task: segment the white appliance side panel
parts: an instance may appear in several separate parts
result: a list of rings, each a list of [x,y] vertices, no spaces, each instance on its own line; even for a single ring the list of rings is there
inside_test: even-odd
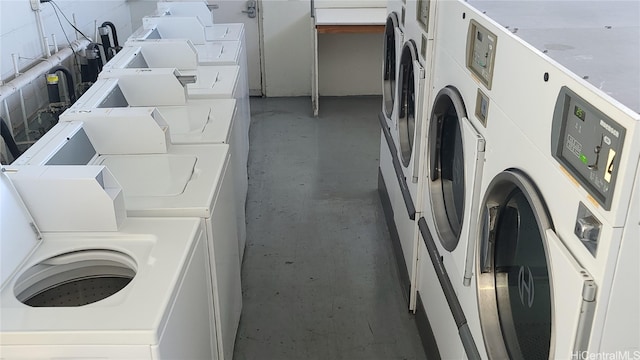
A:
[[[248,189],[247,161],[241,156],[244,152],[242,138],[242,124],[238,121],[234,121],[232,126],[230,147],[231,151],[231,164],[236,202],[236,206],[240,263],[241,265],[246,243],[246,216],[245,207]]]
[[[177,292],[166,321],[158,346],[158,352],[162,359],[217,359],[216,333],[212,320],[214,316],[212,304],[210,300],[211,280],[209,269],[209,259],[206,246],[206,232],[201,232],[189,257],[185,263],[184,274],[177,288]]]
[[[232,359],[233,350],[242,307],[242,299],[239,254],[239,245],[237,231],[235,204],[234,199],[235,195],[232,174],[227,161],[218,194],[215,198],[212,215],[207,224],[210,257],[212,261],[213,271],[214,304],[215,308],[218,339],[218,351],[221,359]]]
[[[609,303],[606,310],[606,315],[601,342],[597,351],[607,353],[618,351],[628,351],[631,356],[640,357],[640,282],[637,277],[640,272],[640,264],[637,259],[640,252],[640,195],[640,166],[636,172],[635,184],[626,226],[623,232],[623,237],[618,257],[611,291],[609,297]],[[603,307],[596,311],[604,311]]]

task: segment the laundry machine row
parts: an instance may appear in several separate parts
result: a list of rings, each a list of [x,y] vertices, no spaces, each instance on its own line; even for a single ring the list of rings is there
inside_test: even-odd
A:
[[[620,352],[635,355],[640,347],[637,279],[640,269],[627,253],[637,251],[637,244],[627,239],[638,235],[637,180],[640,140],[637,129],[639,114],[604,93],[553,60],[463,1],[448,1],[439,3],[434,82],[424,159],[425,182],[421,192],[426,210],[416,224],[422,239],[418,252],[418,293],[425,307],[442,358],[576,358],[588,354]],[[615,91],[626,95],[619,100],[638,98],[637,88],[628,81]],[[597,61],[588,63],[588,73],[606,78],[609,71]],[[626,14],[638,14],[638,4],[627,3],[614,18],[626,19]],[[621,68],[624,73],[640,73],[637,63],[625,62]],[[596,38],[609,44],[620,40],[599,30]],[[554,27],[521,30],[550,36]],[[590,13],[601,4],[594,3],[581,10]],[[582,54],[595,50],[579,42]],[[570,17],[576,22],[576,12],[571,5]],[[617,51],[635,50],[624,45]],[[621,288],[634,295],[625,296]],[[623,335],[612,328],[624,329]]]
[[[430,87],[435,23],[435,5],[431,6],[429,1],[409,2],[389,1],[387,8],[388,16],[385,27],[382,77],[383,99],[382,110],[379,116],[381,128],[381,140],[379,178],[379,190],[385,212],[385,216],[392,238],[403,285],[410,309],[414,309],[416,300],[413,294],[415,285],[416,271],[415,250],[417,246],[417,239],[414,229],[414,220],[423,211],[422,203],[417,195],[420,180],[420,172],[423,134],[424,130],[423,109],[426,104],[423,100],[429,92]]]
[[[89,357],[99,353],[110,358],[231,358],[242,305],[240,285],[241,242],[237,234],[244,226],[244,211],[236,213],[236,206],[244,206],[235,188],[246,180],[246,144],[234,97],[241,87],[237,41],[226,42],[218,52],[226,57],[236,56],[221,67],[198,68],[197,55],[189,41],[158,40],[138,43],[135,50],[122,53],[131,62],[115,57],[94,87],[61,117],[62,121],[3,172],[3,213],[23,213],[13,205],[5,212],[5,191],[23,199],[35,220],[28,220],[31,228],[41,227],[46,234],[35,237],[47,240],[29,258],[30,244],[22,233],[8,232],[9,226],[2,226],[2,254],[12,254],[11,261],[2,258],[2,275],[16,274],[2,279],[2,317],[0,349],[4,355],[22,357]],[[62,292],[89,298],[84,291],[97,286],[116,289],[101,298],[77,301],[73,299],[62,309],[52,299]],[[174,64],[167,64],[167,56],[159,60],[156,52],[168,47],[192,50],[173,56]],[[166,63],[166,69],[149,69],[147,60]],[[122,316],[136,320],[111,323],[100,319],[118,319]],[[153,245],[155,241],[176,242],[171,247]],[[183,224],[196,224],[198,230],[189,232]],[[61,232],[69,241],[59,239],[50,231]],[[172,255],[173,265],[167,266],[167,253]],[[163,218],[149,221],[133,217]],[[61,254],[50,254],[52,249],[59,249]],[[162,224],[176,229],[167,232]],[[157,272],[158,281],[148,274]],[[67,318],[55,325],[52,320]],[[76,236],[68,231],[83,231]],[[8,242],[15,238],[25,243]],[[13,321],[8,312],[19,317]],[[88,246],[78,245],[88,239]],[[21,268],[22,260],[30,263]],[[23,322],[26,316],[34,321]],[[93,192],[87,193],[88,183]]]
[[[98,121],[68,121],[57,124],[8,168],[18,191],[34,214],[36,224],[42,224],[55,231],[62,231],[56,227],[66,219],[75,219],[83,215],[81,223],[93,218],[102,219],[103,216],[87,216],[77,212],[80,207],[74,204],[86,204],[89,199],[79,195],[74,197],[73,185],[77,182],[75,173],[88,165],[101,165],[106,167],[118,186],[123,186],[120,195],[124,200],[127,215],[131,217],[197,217],[203,226],[209,272],[212,289],[207,299],[211,305],[212,340],[216,353],[214,357],[221,359],[231,357],[242,305],[241,297],[239,251],[237,237],[234,183],[229,163],[229,146],[224,144],[170,145],[168,126],[162,131],[150,132],[148,126],[138,126],[134,119],[128,118],[130,124],[115,119],[108,127]],[[39,168],[59,172],[60,182],[67,186],[67,192],[59,192],[49,186],[39,173]],[[139,137],[135,143],[123,145],[131,139],[121,135],[126,132],[133,133],[130,137]],[[48,207],[55,216],[40,212]],[[102,183],[108,181],[99,176],[95,182]],[[24,341],[19,336],[16,341]]]

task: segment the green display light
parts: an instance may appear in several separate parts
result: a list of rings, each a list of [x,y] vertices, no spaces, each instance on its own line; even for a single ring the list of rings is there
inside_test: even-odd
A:
[[[586,164],[588,163],[588,159],[587,158],[584,154],[581,154],[580,157],[581,162],[584,162],[582,163]]]

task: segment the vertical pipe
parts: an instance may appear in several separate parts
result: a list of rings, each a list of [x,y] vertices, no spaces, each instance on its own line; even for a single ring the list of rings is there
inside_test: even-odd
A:
[[[45,31],[41,16],[41,10],[37,9],[39,10],[34,10],[39,36],[41,43],[41,48],[44,56],[45,55],[47,54],[49,50],[48,47],[45,42],[46,37],[45,36]]]
[[[24,129],[27,141],[30,141],[30,129],[28,124],[26,108],[24,99],[23,90],[21,87],[19,90],[19,95],[21,108],[24,127]]]
[[[50,48],[49,41],[47,37],[44,37],[44,46],[46,50],[45,53],[45,58],[47,58],[51,57],[51,53]]]
[[[59,50],[56,38],[56,35],[54,34],[52,34],[52,38],[54,50],[54,53],[57,53]]]
[[[21,87],[19,90],[19,95],[21,108],[24,127],[27,141],[30,141],[30,132],[27,119],[25,102],[24,101],[23,90]],[[14,73],[16,77],[20,76],[18,64],[18,54],[13,53],[12,58],[14,69]]]
[[[17,77],[21,74],[19,73],[18,58],[18,54],[13,53],[11,54],[12,58],[13,67],[14,69],[14,73],[15,77]]]
[[[6,116],[6,120],[9,126],[9,127],[12,137],[16,138],[15,137],[14,131],[12,123],[9,109],[7,101],[6,97],[3,101],[3,105],[5,112]]]
[[[72,16],[74,26],[77,28],[77,23],[75,13],[73,13]],[[76,37],[76,41],[79,40],[79,36],[78,32],[74,29],[74,32]]]

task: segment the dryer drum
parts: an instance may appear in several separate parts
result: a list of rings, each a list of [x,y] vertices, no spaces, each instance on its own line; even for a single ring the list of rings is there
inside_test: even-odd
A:
[[[14,289],[18,300],[31,307],[75,307],[87,305],[107,298],[117,293],[128,285],[134,277],[136,273],[133,260],[126,255],[116,252],[105,250],[106,254],[100,251],[74,252],[60,255],[46,260],[25,271],[18,280]],[[118,257],[122,258],[125,261],[119,261]]]
[[[489,186],[483,202],[482,226],[478,252],[478,294],[480,310],[480,318],[487,350],[490,358],[535,359],[549,359],[552,334],[552,292],[544,231],[552,226],[546,209],[534,186],[530,184],[525,176],[514,171],[507,171],[497,176]]]
[[[461,123],[466,117],[466,111],[461,97],[456,89],[452,87],[446,87],[439,92],[435,99],[432,112],[428,138],[429,148],[429,164],[430,180],[429,189],[431,193],[432,208],[439,240],[444,248],[449,251],[453,251],[458,245],[463,224],[465,201],[465,165]]]

